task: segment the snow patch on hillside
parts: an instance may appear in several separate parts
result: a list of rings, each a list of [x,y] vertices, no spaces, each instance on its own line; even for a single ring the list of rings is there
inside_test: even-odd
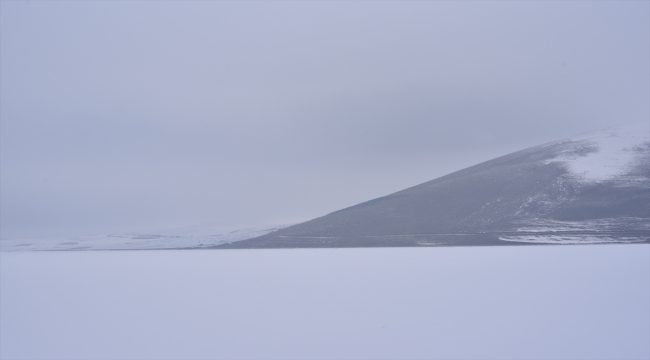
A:
[[[617,127],[584,134],[569,140],[578,143],[580,148],[576,147],[565,151],[558,157],[547,162],[562,162],[575,177],[583,181],[592,182],[598,182],[617,179],[615,178],[630,174],[636,166],[648,161],[650,154],[650,127],[648,123],[639,123],[631,125]],[[626,182],[631,183],[647,180],[648,174],[642,174],[635,176],[626,176]]]

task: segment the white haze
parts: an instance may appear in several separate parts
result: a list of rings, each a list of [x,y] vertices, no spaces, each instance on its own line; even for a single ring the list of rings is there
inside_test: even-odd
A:
[[[519,149],[630,121],[648,122],[650,106],[650,45],[649,3],[644,1],[598,2],[473,2],[415,1],[411,2],[99,1],[1,1],[0,6],[0,238],[72,236],[161,230],[207,222],[220,227],[294,223],[378,197]]]

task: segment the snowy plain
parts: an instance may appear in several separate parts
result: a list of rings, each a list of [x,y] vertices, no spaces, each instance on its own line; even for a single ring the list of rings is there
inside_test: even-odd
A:
[[[263,235],[288,226],[287,224],[279,225],[265,225],[242,227],[223,227],[205,224],[147,232],[133,233],[97,234],[78,236],[0,239],[0,252],[29,251],[62,251],[95,250],[158,250],[181,249],[200,249],[247,239]]]
[[[225,250],[0,252],[0,358],[5,359],[281,359],[362,359],[437,359],[648,359],[650,355],[650,244],[623,245],[414,248]]]

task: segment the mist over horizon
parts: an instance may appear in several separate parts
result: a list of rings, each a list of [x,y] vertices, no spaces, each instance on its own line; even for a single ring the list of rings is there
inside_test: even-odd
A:
[[[159,230],[199,224],[227,227],[300,222],[398,191],[511,152],[582,133],[632,122],[650,124],[650,5],[646,2],[551,3],[357,2],[37,2],[0,2],[0,238],[38,237]]]

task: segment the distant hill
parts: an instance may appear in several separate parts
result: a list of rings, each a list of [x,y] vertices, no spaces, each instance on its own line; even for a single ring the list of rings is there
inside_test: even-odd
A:
[[[220,248],[343,247],[507,245],[537,243],[591,243],[650,242],[650,123],[633,126],[611,128],[533,147],[503,156],[392,194],[337,211],[321,217],[255,238],[218,246]]]

